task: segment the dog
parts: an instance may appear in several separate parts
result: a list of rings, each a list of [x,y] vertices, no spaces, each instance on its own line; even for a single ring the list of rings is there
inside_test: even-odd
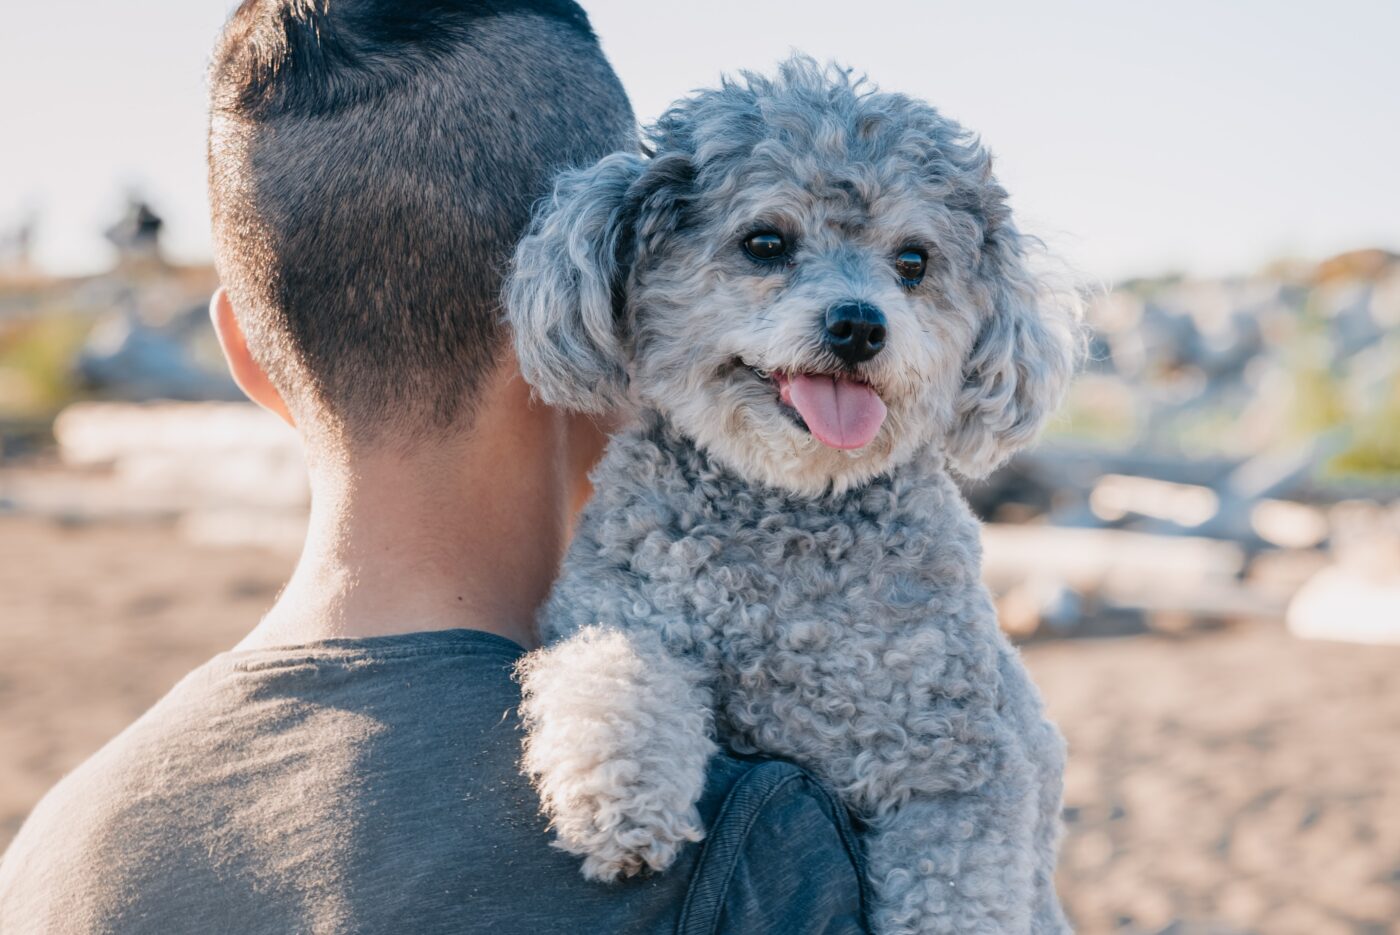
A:
[[[1067,932],[1053,884],[1065,749],[1016,653],[1001,633],[981,577],[978,526],[949,474],[981,477],[1031,440],[1060,400],[1082,347],[1076,297],[1032,272],[1038,245],[1017,231],[985,147],[927,103],[876,89],[842,69],[795,55],[772,78],[747,73],[675,104],[650,131],[651,153],[619,153],[563,175],[516,252],[504,299],[522,373],[544,402],[584,413],[629,413],[631,426],[614,437],[593,476],[594,492],[540,621],[545,645],[521,663],[524,769],[534,782],[561,848],[584,858],[583,873],[599,881],[667,867],[685,843],[703,838],[695,805],[717,746],[789,759],[811,770],[839,794],[858,822],[871,876],[876,932]]]

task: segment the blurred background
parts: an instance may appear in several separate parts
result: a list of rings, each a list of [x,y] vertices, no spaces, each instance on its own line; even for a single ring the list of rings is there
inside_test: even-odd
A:
[[[986,577],[1071,746],[1061,891],[1082,933],[1387,933],[1400,929],[1400,451],[1400,5],[1389,2],[1111,4],[812,2],[777,9],[746,3],[667,4],[598,0],[584,4],[643,121],[727,68],[767,68],[794,47],[867,70],[880,85],[924,97],[985,136],[1020,216],[1083,280],[1094,334],[1092,360],[1043,443],[967,494],[986,521]],[[295,558],[308,502],[300,455],[291,431],[243,402],[223,370],[204,310],[213,287],[204,188],[204,63],[228,1],[154,0],[117,5],[55,0],[8,9],[0,49],[6,120],[0,180],[0,848],[39,796],[200,662],[234,644],[273,601]]]

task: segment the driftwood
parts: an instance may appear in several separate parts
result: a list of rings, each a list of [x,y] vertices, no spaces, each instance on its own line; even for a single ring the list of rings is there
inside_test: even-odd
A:
[[[1241,578],[1246,566],[1246,552],[1239,544],[1196,537],[1166,536],[1109,529],[1066,528],[1040,525],[1018,526],[991,524],[984,528],[984,577],[992,591],[1001,595],[1000,609],[1004,627],[1014,635],[1126,632],[1143,629],[1182,630],[1203,622],[1265,618],[1276,619],[1284,612],[1284,602],[1276,595],[1247,587]]]
[[[95,521],[148,521],[176,523],[191,541],[219,544],[265,544],[296,549],[305,527],[309,493],[302,454],[296,434],[274,417],[247,403],[84,403],[67,408],[52,426],[62,468],[42,463],[13,465],[0,472],[0,509],[75,523]]]

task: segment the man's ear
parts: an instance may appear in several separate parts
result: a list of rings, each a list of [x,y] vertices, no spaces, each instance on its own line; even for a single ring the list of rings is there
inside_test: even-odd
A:
[[[564,173],[515,252],[512,271],[505,288],[505,303],[521,372],[544,402],[574,411],[601,414],[613,411],[623,404],[627,395],[628,289],[630,276],[639,257],[658,248],[661,239],[679,224],[681,184],[689,178],[689,161],[679,155],[650,159],[617,152],[588,168]]]
[[[1035,437],[1051,413],[1057,408],[1080,357],[1083,343],[1077,293],[1053,289],[1038,280],[1027,264],[1028,244],[1008,219],[986,235],[975,292],[986,311],[983,326],[965,366],[964,383],[956,404],[956,421],[947,446],[949,459],[958,472],[970,478],[984,477]]]
[[[249,399],[280,417],[289,425],[295,427],[295,423],[281,395],[249,351],[245,336],[235,314],[231,301],[225,288],[220,287],[210,300],[210,317],[233,379]]]

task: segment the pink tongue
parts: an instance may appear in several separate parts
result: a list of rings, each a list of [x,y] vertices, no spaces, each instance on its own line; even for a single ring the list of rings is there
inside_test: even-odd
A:
[[[868,385],[840,378],[795,374],[785,381],[783,396],[799,413],[813,434],[821,442],[835,449],[855,449],[865,446],[874,438],[882,424],[887,410],[879,395]]]

